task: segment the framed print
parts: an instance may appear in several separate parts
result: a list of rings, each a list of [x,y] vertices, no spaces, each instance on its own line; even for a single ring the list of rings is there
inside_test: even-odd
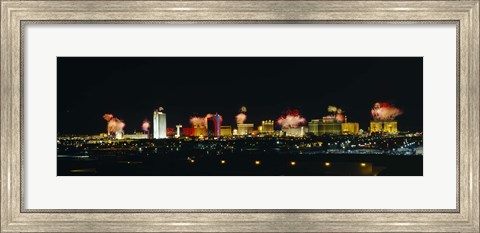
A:
[[[359,232],[479,232],[479,1],[9,1],[1,0],[1,145],[1,232]]]

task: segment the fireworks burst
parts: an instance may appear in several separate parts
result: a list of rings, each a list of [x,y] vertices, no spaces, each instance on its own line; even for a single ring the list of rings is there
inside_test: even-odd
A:
[[[242,106],[240,109],[241,114],[242,113],[246,113],[247,111],[247,110],[246,106]]]
[[[328,112],[335,113],[337,112],[337,107],[335,106],[328,106]]]
[[[345,115],[337,113],[337,116],[336,114],[335,119],[339,122],[345,122]]]
[[[243,113],[238,113],[240,114],[236,115],[236,120],[237,124],[243,124],[247,118],[247,115]]]
[[[124,122],[120,120],[112,114],[104,114],[103,117],[108,123],[107,124],[107,130],[109,134],[114,134],[119,131],[123,131],[124,126],[125,128],[125,124]]]
[[[277,124],[282,126],[282,128],[296,128],[300,125],[306,123],[306,119],[304,118],[300,115],[298,110],[288,110],[285,116],[281,115],[277,121]]]
[[[384,102],[379,102],[375,103],[371,111],[371,116],[372,114],[373,119],[378,120],[385,121],[394,120],[395,118],[403,113],[401,110],[388,103]]]
[[[148,120],[144,120],[142,124],[142,127],[143,131],[149,131],[150,126],[150,122]]]
[[[105,121],[110,121],[114,116],[111,114],[104,114],[103,117],[103,119],[107,120]]]
[[[193,127],[206,127],[207,124],[206,119],[205,117],[197,117],[195,116],[190,118],[190,122]]]
[[[336,120],[336,121],[341,122],[345,122],[345,118],[344,111],[342,109],[335,106],[328,106],[328,112],[332,113],[332,116],[334,116]]]
[[[190,119],[190,124],[194,127],[200,127],[207,128],[207,119],[215,115],[213,114],[207,114],[205,117],[193,116]]]

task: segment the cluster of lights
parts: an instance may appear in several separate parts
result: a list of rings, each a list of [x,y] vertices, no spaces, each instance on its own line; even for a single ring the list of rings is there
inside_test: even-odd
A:
[[[256,160],[255,162],[254,160],[254,164],[257,166],[261,165],[261,161],[260,160]],[[324,163],[325,167],[330,167],[332,164],[330,162],[326,162]],[[296,161],[290,161],[290,165],[292,166],[296,166],[297,165]],[[220,160],[221,165],[222,164],[226,164],[228,162],[225,160]],[[362,167],[366,167],[368,165],[365,163],[360,163],[361,168]],[[191,163],[195,163],[195,160],[190,158],[188,159]]]

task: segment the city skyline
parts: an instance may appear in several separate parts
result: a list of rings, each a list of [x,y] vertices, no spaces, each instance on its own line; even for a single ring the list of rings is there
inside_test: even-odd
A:
[[[360,128],[366,130],[371,118],[370,110],[376,102],[391,102],[404,112],[399,118],[399,130],[422,131],[423,87],[423,77],[422,58],[285,58],[279,57],[245,58],[80,58],[69,58],[58,58],[58,132],[65,134],[97,134],[105,131],[105,122],[101,116],[106,113],[111,113],[126,123],[125,132],[142,131],[142,122],[146,119],[152,123],[152,111],[159,107],[163,107],[167,116],[167,127],[174,128],[178,123],[190,128],[190,117],[217,113],[223,116],[223,125],[236,126],[235,116],[239,113],[242,106],[246,107],[247,122],[259,126],[263,120],[276,120],[288,110],[298,110],[308,121],[330,115],[326,108],[333,105],[343,109],[351,122],[360,122]],[[320,71],[319,79],[312,70]],[[391,80],[396,78],[403,77],[396,82]],[[320,76],[338,77],[331,79]],[[339,69],[344,66],[351,69]]]

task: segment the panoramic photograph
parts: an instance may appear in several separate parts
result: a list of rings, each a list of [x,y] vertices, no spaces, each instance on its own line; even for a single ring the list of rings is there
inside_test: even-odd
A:
[[[57,57],[57,176],[423,176],[423,57]]]

